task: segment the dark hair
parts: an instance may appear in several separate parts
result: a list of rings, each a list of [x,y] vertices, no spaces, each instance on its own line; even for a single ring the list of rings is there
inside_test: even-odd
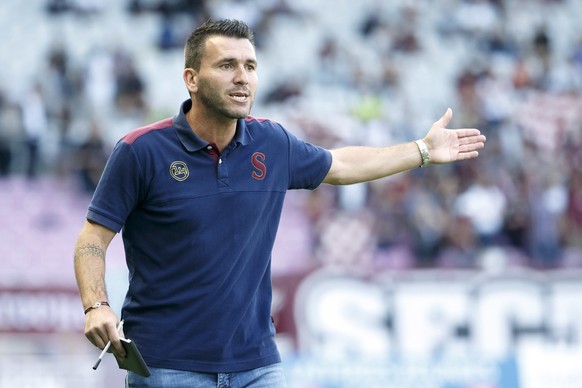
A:
[[[187,40],[185,46],[184,52],[185,62],[185,68],[192,68],[196,70],[200,69],[203,53],[205,43],[208,38],[212,36],[223,36],[244,39],[248,39],[254,46],[254,35],[248,25],[242,21],[234,19],[220,19],[214,20],[210,19],[194,30]]]

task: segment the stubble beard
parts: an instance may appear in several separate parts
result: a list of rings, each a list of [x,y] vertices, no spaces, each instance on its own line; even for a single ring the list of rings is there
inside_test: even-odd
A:
[[[246,109],[242,107],[235,109],[228,108],[228,101],[216,91],[216,89],[201,79],[200,81],[198,92],[198,97],[204,106],[217,117],[225,119],[245,119],[250,113],[254,100],[253,98]]]

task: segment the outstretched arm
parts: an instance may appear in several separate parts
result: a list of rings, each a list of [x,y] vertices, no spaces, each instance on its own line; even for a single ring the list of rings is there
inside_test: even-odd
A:
[[[332,150],[332,165],[323,182],[336,185],[343,185],[364,182],[382,178],[417,167],[423,164],[419,148],[415,142],[410,142],[386,147],[346,147]],[[483,149],[486,139],[477,128],[448,129],[446,127],[453,116],[450,107],[443,116],[433,124],[423,140],[427,147],[431,163],[436,164],[441,164],[476,158],[479,150]]]

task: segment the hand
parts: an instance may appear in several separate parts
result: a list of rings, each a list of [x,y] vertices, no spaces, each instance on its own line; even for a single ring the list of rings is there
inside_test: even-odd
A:
[[[446,128],[452,117],[452,111],[449,107],[444,115],[437,121],[432,126],[425,138],[423,139],[428,148],[432,164],[440,164],[476,158],[479,155],[478,150],[483,148],[485,144],[486,138],[478,129],[473,128],[451,129]]]
[[[125,337],[122,328],[118,333],[117,328],[119,320],[113,310],[107,306],[103,306],[97,309],[91,310],[86,314],[85,325],[85,336],[92,344],[101,349],[102,349],[106,346],[107,342],[111,340],[111,344],[114,352],[122,358],[126,356],[126,353],[124,348],[120,341],[121,337]]]

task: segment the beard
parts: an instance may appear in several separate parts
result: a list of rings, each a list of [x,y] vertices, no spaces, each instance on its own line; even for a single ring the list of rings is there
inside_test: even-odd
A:
[[[250,111],[254,102],[254,97],[250,94],[250,104],[243,106],[236,106],[223,95],[218,92],[218,88],[213,87],[210,83],[203,79],[199,79],[199,86],[197,96],[204,106],[216,117],[227,119],[245,119],[250,113]]]

